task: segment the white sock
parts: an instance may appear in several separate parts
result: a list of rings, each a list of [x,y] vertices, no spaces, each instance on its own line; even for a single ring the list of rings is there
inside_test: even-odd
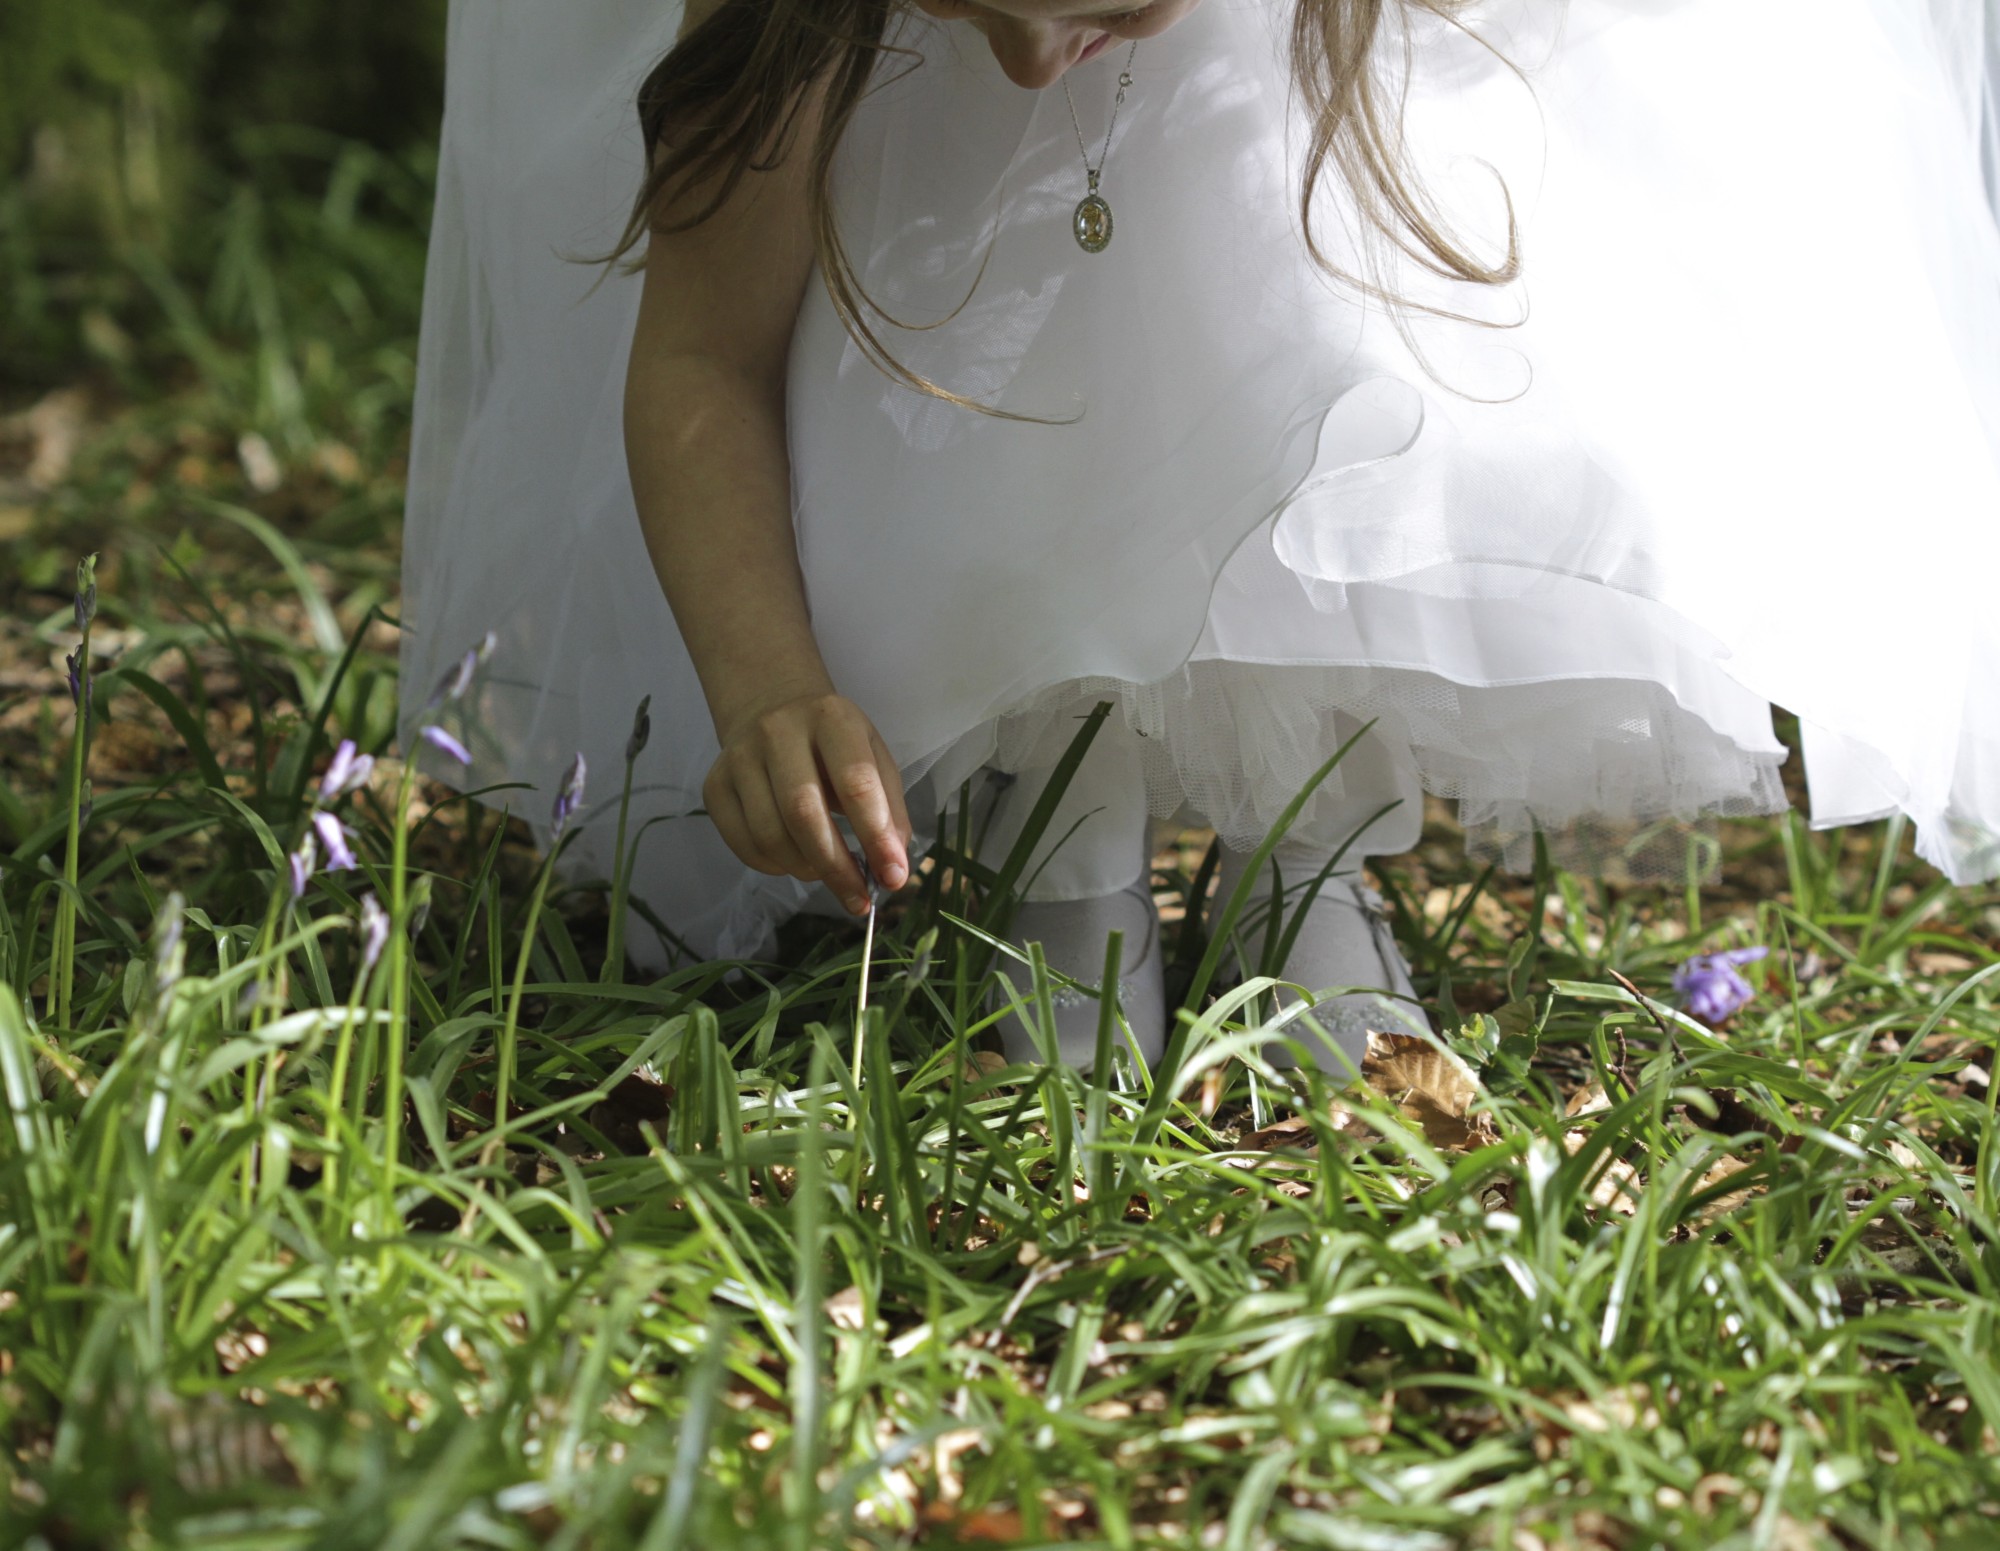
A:
[[[1057,1053],[1066,1064],[1085,1069],[1093,1065],[1108,935],[1113,930],[1123,933],[1122,966],[1116,993],[1125,1028],[1116,1036],[1152,1064],[1165,1046],[1166,1007],[1158,915],[1151,894],[1150,826],[1137,737],[1115,716],[1098,734],[1057,806],[1022,875],[1030,897],[1018,904],[1008,938],[1018,948],[1039,941],[1050,968],[1088,990],[1056,985],[1053,1000]],[[979,851],[980,859],[997,869],[1019,838],[1050,772],[1038,767],[1005,784],[996,794]],[[1029,1012],[1008,1012],[999,1025],[1009,1060],[1039,1061],[1031,978],[1026,965],[1008,958],[998,966]]]
[[[1369,1030],[1406,1034],[1429,1031],[1426,1018],[1414,1001],[1409,969],[1391,935],[1380,895],[1360,881],[1361,858],[1345,859],[1318,890],[1285,962],[1276,971],[1280,978],[1301,985],[1315,996],[1311,1016],[1333,1039],[1338,1055],[1306,1028],[1299,1031],[1310,1058],[1331,1074],[1345,1077],[1358,1070]],[[1276,936],[1280,941],[1332,853],[1283,842],[1274,854],[1284,895]],[[1247,960],[1249,973],[1263,973],[1274,881],[1269,859],[1232,934]],[[1210,921],[1216,922],[1248,868],[1249,855],[1224,848]],[[1269,1053],[1275,1065],[1290,1065],[1294,1058],[1289,1050],[1276,1046]],[[1280,1006],[1299,1000],[1295,993],[1279,991]],[[1337,988],[1340,995],[1319,994]]]
[[[1166,1009],[1158,914],[1152,896],[1150,871],[1119,892],[1080,900],[1022,903],[1017,909],[1009,938],[1017,945],[1040,942],[1048,965],[1089,990],[1080,991],[1058,984],[1052,997],[1058,1052],[1064,1063],[1086,1070],[1094,1063],[1101,1002],[1096,992],[1102,979],[1110,931],[1123,932],[1122,965],[1116,992],[1123,1025],[1116,1037],[1153,1063],[1164,1048]],[[1000,1024],[1005,1053],[1011,1061],[1039,1061],[1043,1054],[1030,1022],[1011,1010]],[[1033,1019],[1036,1015],[1028,966],[1008,959],[1001,968]]]

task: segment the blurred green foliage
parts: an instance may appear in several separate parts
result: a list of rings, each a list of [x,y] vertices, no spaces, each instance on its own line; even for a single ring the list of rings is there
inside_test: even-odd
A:
[[[281,378],[303,372],[303,334],[335,332],[369,345],[413,330],[430,155],[442,99],[445,0],[6,0],[0,17],[0,387],[32,388],[74,376],[82,360],[125,374],[190,362],[208,379],[218,358],[203,359],[201,334],[249,346],[256,380],[241,392],[249,420],[294,440],[283,421],[298,408]],[[273,371],[274,353],[291,358],[285,371]]]

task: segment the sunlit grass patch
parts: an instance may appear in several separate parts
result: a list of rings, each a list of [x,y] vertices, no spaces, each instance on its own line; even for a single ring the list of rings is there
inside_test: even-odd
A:
[[[606,891],[550,885],[521,828],[413,778],[394,754],[394,532],[409,326],[386,313],[415,249],[366,231],[297,256],[329,204],[286,195],[209,234],[234,270],[159,288],[191,311],[153,351],[174,384],[109,376],[0,437],[0,762],[0,1435],[0,1544],[392,1547],[1215,1546],[1234,1548],[1983,1548],[1998,1543],[1994,1084],[2000,894],[1943,887],[1891,827],[1819,836],[1799,820],[1729,827],[1718,886],[1628,889],[1545,869],[1518,879],[1469,868],[1446,815],[1380,877],[1440,1040],[1376,1043],[1357,1091],[1263,1066],[1266,1035],[1311,1035],[1217,973],[1203,836],[1157,859],[1178,988],[1192,1000],[1176,1073],[1008,1067],[983,1043],[989,965],[1037,1002],[1048,976],[989,950],[1009,881],[946,855],[860,933],[801,921],[773,964],[700,964],[634,984],[616,954]],[[1692,955],[1748,950],[1747,1001],[1718,1029],[1685,1016],[1673,980]],[[77,557],[103,550],[87,647],[75,605]]]
[[[1688,921],[1684,894],[1609,890],[1563,875],[1474,881],[1437,841],[1388,876],[1426,993],[1465,997],[1435,1048],[1380,1040],[1357,1091],[1266,1067],[1256,983],[1190,1012],[1179,1075],[1007,1067],[976,1049],[978,939],[951,925],[981,902],[916,882],[878,923],[859,1063],[854,1038],[863,942],[844,928],[806,936],[781,965],[694,965],[651,985],[605,975],[602,895],[533,897],[533,867],[501,825],[454,801],[398,824],[401,766],[324,779],[353,656],[236,637],[240,693],[298,697],[280,736],[213,742],[193,658],[177,689],[157,674],[145,620],[126,617],[139,639],[98,679],[98,726],[154,715],[187,734],[177,769],[94,790],[67,893],[65,741],[16,796],[27,819],[0,884],[0,1369],[13,1478],[2,1512],[38,1544],[542,1545],[1913,1546],[1988,1544],[2000,1406],[1995,1354],[1992,898],[1933,889],[1887,830],[1864,856],[1798,829],[1744,830],[1731,845],[1786,861],[1782,888]],[[1682,1014],[1668,982],[1691,952],[1753,945],[1752,1000],[1718,1032]],[[356,865],[296,885],[289,864],[318,811],[339,814]],[[1200,933],[1199,849],[1162,857],[1161,889]],[[62,897],[75,901],[74,993],[63,1018],[50,932]],[[364,894],[403,924],[393,952],[364,923]]]

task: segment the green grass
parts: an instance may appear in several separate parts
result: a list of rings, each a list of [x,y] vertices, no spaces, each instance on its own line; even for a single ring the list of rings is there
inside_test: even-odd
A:
[[[284,908],[283,868],[345,679],[388,669],[357,646],[346,670],[311,645],[240,644],[239,682],[261,684],[290,732],[245,766],[202,741],[218,701],[150,675],[181,633],[162,625],[98,678],[99,722],[167,717],[190,742],[187,772],[99,792],[80,839],[74,1012],[53,1021],[50,945],[66,837],[65,738],[16,799],[37,813],[7,866],[0,944],[0,1339],[13,1539],[39,1544],[753,1546],[1014,1544],[1896,1546],[1991,1544],[2000,1376],[1994,1353],[1996,1156],[1988,1063],[1995,1021],[1988,895],[1936,890],[1884,834],[1847,848],[1791,824],[1738,832],[1731,866],[1787,870],[1770,899],[1712,920],[1707,939],[1776,947],[1761,999],[1721,1038],[1650,999],[1691,944],[1679,894],[1605,891],[1556,875],[1428,917],[1406,886],[1404,923],[1426,984],[1505,1004],[1446,1025],[1483,1080],[1491,1141],[1443,1151],[1379,1100],[1359,1127],[1258,1059],[1255,982],[1189,1021],[1180,1082],[1111,1081],[973,1061],[971,896],[921,884],[874,939],[869,1037],[853,1072],[859,939],[834,930],[777,965],[692,967],[651,985],[602,976],[602,893],[528,910],[534,866],[497,822],[446,803],[413,830],[411,873],[431,897],[403,983],[360,972],[355,899],[395,897],[394,779],[347,800],[365,865]],[[519,1025],[511,1104],[495,1125],[505,1032]],[[1604,1105],[1572,1121],[1565,1105],[1594,1080]],[[1233,1050],[1219,1093],[1195,1079]]]
[[[885,911],[877,935],[800,926],[775,964],[694,966],[645,984],[608,965],[605,890],[550,890],[516,828],[386,767],[341,806],[363,861],[289,905],[284,870],[334,738],[385,748],[394,700],[394,454],[409,347],[389,313],[367,349],[324,356],[227,309],[257,286],[191,291],[184,371],[97,384],[99,428],[0,555],[11,701],[0,722],[0,1426],[0,1546],[789,1548],[990,1544],[1266,1548],[1988,1548],[2000,1540],[2000,1268],[1994,1062],[2000,893],[1943,888],[1893,827],[1818,837],[1797,821],[1727,828],[1720,888],[1621,889],[1550,871],[1511,880],[1468,867],[1444,818],[1382,880],[1447,1046],[1478,1078],[1476,1145],[1444,1146],[1386,1095],[1344,1094],[1264,1066],[1260,983],[1209,997],[1200,909],[1174,945],[1191,1006],[1175,1072],[1105,1080],[978,1059],[982,924],[999,925],[1007,878],[939,867]],[[72,801],[73,718],[53,660],[72,647],[69,581],[81,547],[101,548],[90,805]],[[1697,947],[1769,944],[1756,1001],[1719,1035],[1670,1009],[1671,969]],[[366,973],[357,919],[371,892],[410,930]],[[267,255],[268,318],[315,318],[312,287]],[[237,448],[253,428],[286,466],[279,489],[255,490]],[[1198,846],[1160,873],[1161,892],[1184,908],[1205,883]],[[358,470],[329,472],[312,450],[331,437],[357,451]],[[289,422],[262,386],[307,384]],[[1031,1004],[1047,985],[1010,960],[1009,978]],[[863,955],[870,954],[865,1040],[855,1038]]]

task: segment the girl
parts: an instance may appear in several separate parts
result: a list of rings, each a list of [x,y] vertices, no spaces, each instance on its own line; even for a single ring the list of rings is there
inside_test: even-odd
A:
[[[598,773],[600,803],[569,858],[584,875],[610,875],[612,791],[633,704],[649,693],[662,731],[639,758],[634,808],[646,829],[634,888],[698,955],[752,955],[816,891],[863,911],[867,886],[835,819],[845,817],[876,881],[897,887],[962,783],[974,781],[989,854],[1002,854],[1085,711],[1114,707],[1054,822],[1017,929],[1081,982],[1097,979],[1111,926],[1127,936],[1120,994],[1135,1042],[1156,1051],[1164,1020],[1145,869],[1150,816],[1212,823],[1234,869],[1322,762],[1367,728],[1290,830],[1281,874],[1296,884],[1352,839],[1343,866],[1413,844],[1424,790],[1454,798],[1476,847],[1518,866],[1538,833],[1590,865],[1680,866],[1688,824],[1783,806],[1772,703],[1799,714],[1817,825],[1909,814],[1923,855],[1961,883],[2000,873],[2000,228],[1995,221],[1997,0],[693,0],[482,0],[455,8],[406,534],[405,746],[430,682],[488,628],[500,644],[463,729],[477,756],[462,782],[552,784],[578,748]],[[1321,895],[1289,968],[1304,985],[1362,987],[1326,1011],[1344,1050],[1397,1019],[1407,980],[1366,893],[1347,878]],[[1063,1022],[1065,1053],[1086,1048],[1096,1009],[1080,997]],[[609,250],[643,258],[642,278],[576,262]]]

